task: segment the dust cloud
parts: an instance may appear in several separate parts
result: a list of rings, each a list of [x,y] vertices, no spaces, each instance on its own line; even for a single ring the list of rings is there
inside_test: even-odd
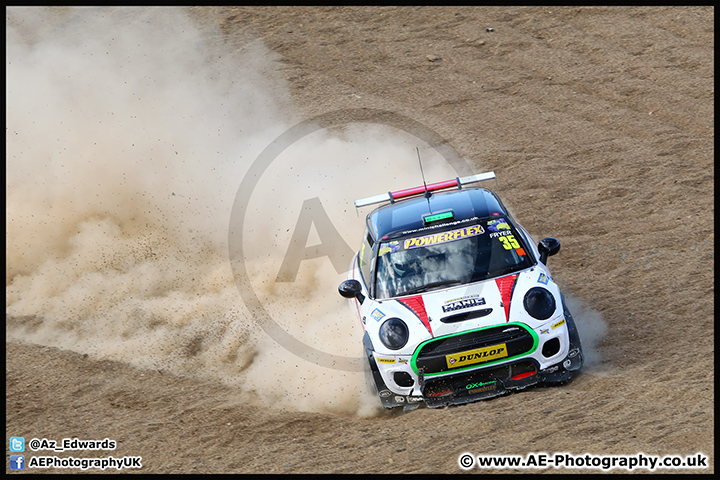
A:
[[[248,398],[294,408],[352,413],[361,410],[355,385],[330,377],[342,374],[293,359],[260,332],[239,297],[228,259],[227,234],[232,203],[245,171],[265,145],[291,125],[293,114],[286,86],[271,70],[275,56],[256,40],[232,51],[222,51],[180,9],[10,8],[6,11],[7,49],[6,337],[80,352],[183,375],[211,376],[238,387]],[[303,370],[289,390],[285,378],[297,363]],[[338,393],[317,382],[343,386]]]
[[[602,354],[601,343],[605,338],[607,334],[608,326],[601,313],[593,309],[581,300],[573,295],[566,295],[566,299],[567,305],[576,323],[582,346],[584,358],[584,363],[583,368],[585,372],[591,372],[594,374],[607,374],[610,368]]]
[[[276,56],[257,40],[225,52],[180,9],[126,8],[11,8],[7,10],[7,157],[6,338],[72,350],[182,375],[214,378],[235,386],[249,400],[282,408],[361,415],[376,415],[379,402],[367,393],[363,372],[345,372],[311,363],[288,352],[260,330],[239,296],[228,257],[228,224],[237,190],[243,176],[265,146],[297,121],[286,86],[273,69]],[[440,178],[449,169],[422,146],[389,127],[352,125],[333,131],[319,131],[298,142],[276,160],[258,184],[245,229],[249,231],[246,258],[258,296],[281,325],[313,348],[352,358],[361,356],[357,318],[336,290],[350,263],[346,251],[357,248],[364,221],[351,204],[354,199],[420,183],[414,149],[419,146],[428,157],[428,175]],[[300,262],[293,282],[275,281],[304,202],[315,197],[342,236],[342,268],[321,257]],[[323,233],[312,226],[306,244],[323,243]]]

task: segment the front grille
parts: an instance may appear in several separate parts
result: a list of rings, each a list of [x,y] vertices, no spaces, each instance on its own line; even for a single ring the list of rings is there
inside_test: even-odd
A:
[[[416,372],[422,369],[425,375],[439,374],[470,369],[499,362],[532,352],[537,348],[537,337],[528,327],[520,323],[509,323],[501,325],[479,329],[429,340],[420,345],[413,358],[413,366]]]

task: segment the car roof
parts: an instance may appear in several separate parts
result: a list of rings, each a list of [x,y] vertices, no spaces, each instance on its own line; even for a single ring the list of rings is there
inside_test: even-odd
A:
[[[455,222],[476,218],[481,218],[500,214],[508,216],[507,211],[498,196],[491,190],[484,188],[464,188],[459,190],[434,193],[428,198],[421,196],[384,205],[369,213],[367,217],[367,227],[375,239],[382,239],[386,236],[393,237],[427,227],[424,223],[423,216],[433,213],[445,212],[452,209]]]

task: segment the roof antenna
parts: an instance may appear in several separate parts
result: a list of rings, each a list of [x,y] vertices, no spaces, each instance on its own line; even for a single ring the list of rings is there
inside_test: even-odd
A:
[[[432,210],[430,204],[430,200],[431,194],[427,187],[421,160],[419,151],[419,147],[416,147],[416,150],[419,163],[425,191],[424,195],[427,200],[430,213],[432,213]]]
[[[423,195],[427,198],[431,197],[431,193],[428,191],[425,179],[421,160],[418,147],[416,147],[416,150],[420,167],[421,173],[423,179],[423,183],[425,190],[425,194]]]

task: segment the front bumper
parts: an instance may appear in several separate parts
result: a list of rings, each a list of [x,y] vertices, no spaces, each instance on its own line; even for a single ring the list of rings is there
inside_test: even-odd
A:
[[[402,395],[390,391],[378,374],[374,376],[381,402],[385,409],[422,403],[431,408],[436,408],[451,405],[458,405],[495,397],[506,394],[513,390],[521,390],[537,384],[549,383],[554,384],[566,382],[573,378],[582,363],[582,352],[576,349],[570,352],[574,357],[569,356],[560,363],[539,371],[537,361],[530,359],[489,369],[473,371],[426,381],[423,375],[419,375],[421,395]]]
[[[415,354],[410,362],[416,375],[411,387],[399,389],[393,385],[393,392],[386,384],[377,366],[372,350],[367,349],[369,364],[378,395],[384,407],[391,408],[402,406],[406,407],[422,403],[431,408],[463,404],[502,395],[514,390],[520,390],[538,384],[559,384],[569,381],[580,369],[583,363],[582,351],[571,315],[565,315],[568,322],[568,332],[559,356],[555,355],[553,363],[540,363],[543,348],[534,333],[524,325],[514,324],[523,328],[502,332],[486,329],[486,336],[472,335],[457,336],[454,341],[462,341],[463,348],[474,348],[479,346],[481,350],[491,348],[486,346],[502,341],[507,347],[507,357],[497,360],[491,359],[481,367],[473,364],[467,368],[443,369],[437,358],[447,353],[454,345],[440,342],[424,357],[430,361],[422,361],[422,355]],[[420,346],[416,352],[428,352]],[[516,344],[520,350],[514,351]],[[467,340],[473,344],[468,347]],[[502,330],[508,330],[505,324]]]

